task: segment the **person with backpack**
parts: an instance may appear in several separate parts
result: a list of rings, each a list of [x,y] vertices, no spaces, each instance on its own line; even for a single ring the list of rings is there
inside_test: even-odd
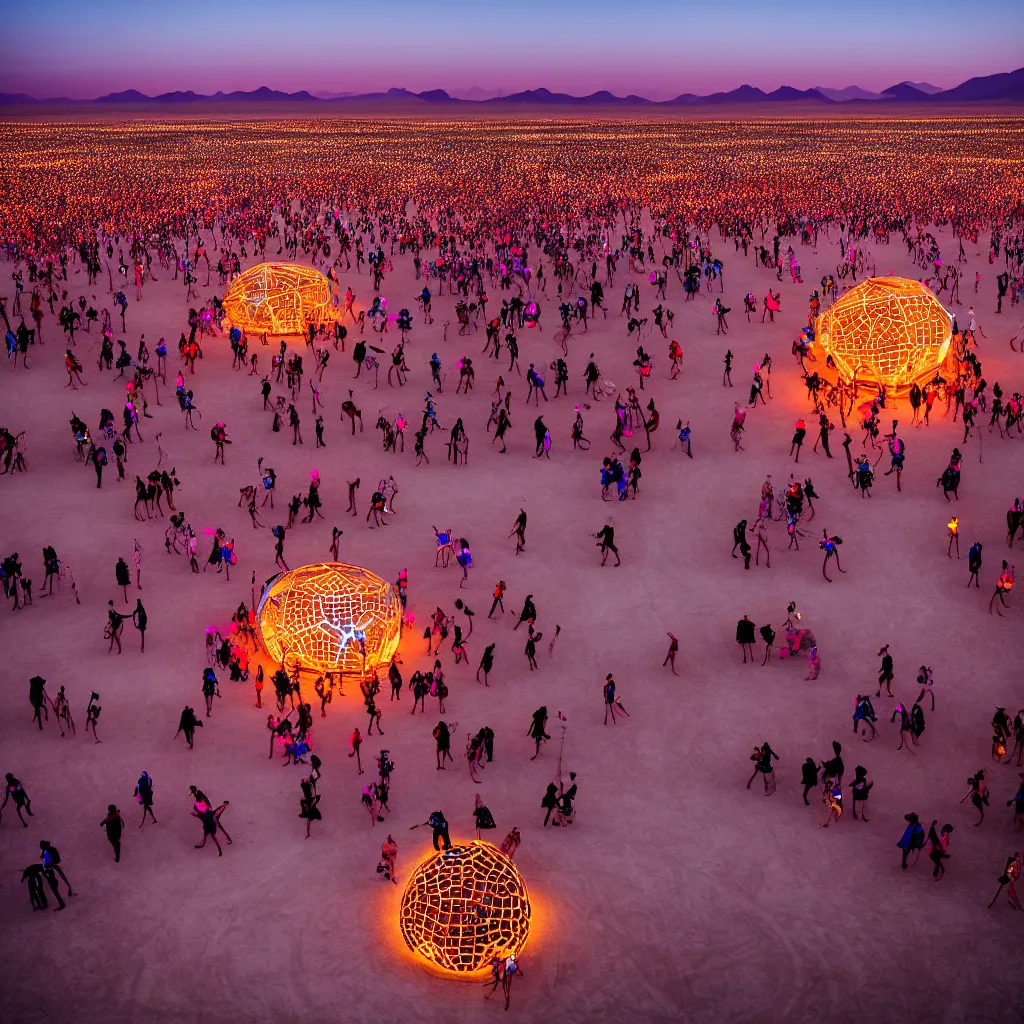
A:
[[[67,887],[69,897],[74,895],[68,879],[60,866],[61,859],[59,851],[47,840],[40,840],[40,859],[45,872],[52,877],[51,886],[56,894],[56,885],[55,876],[59,875]]]
[[[918,851],[923,848],[925,839],[925,832],[916,813],[911,812],[903,817],[908,824],[901,838],[896,845],[902,850],[901,869],[905,870],[908,866],[908,856],[913,851]]]

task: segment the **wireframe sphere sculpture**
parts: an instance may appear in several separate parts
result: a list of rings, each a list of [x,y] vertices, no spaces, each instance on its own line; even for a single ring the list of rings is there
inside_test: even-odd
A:
[[[951,318],[931,291],[920,282],[896,277],[866,279],[841,297],[818,318],[816,337],[843,377],[895,391],[907,390],[915,383],[922,384],[932,379],[946,361],[951,341]]]
[[[268,581],[258,606],[258,621],[261,635],[269,655],[290,671],[297,668],[320,672],[339,672],[363,677],[389,664],[399,645],[402,617],[401,605],[392,585],[366,569],[343,563],[316,563],[279,574]]]
[[[329,283],[323,275],[312,268],[284,263],[261,263],[247,270],[232,283],[225,294],[223,302],[228,321],[233,325],[247,331],[277,334],[304,334],[310,323],[319,325],[332,319],[331,295]]]
[[[519,871],[509,859],[490,843],[477,840],[433,855],[413,872],[403,894],[400,907],[400,926],[403,937],[409,948],[433,965],[446,971],[468,974],[488,969],[492,957],[516,954],[525,946],[530,931],[531,907],[526,885]]]

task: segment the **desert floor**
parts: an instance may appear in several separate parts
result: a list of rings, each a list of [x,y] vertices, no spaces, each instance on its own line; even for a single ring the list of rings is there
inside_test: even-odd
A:
[[[208,339],[192,387],[203,421],[186,431],[173,394],[177,339],[190,303],[165,271],[129,306],[127,342],[169,340],[168,381],[129,454],[127,483],[108,466],[102,489],[73,454],[71,411],[95,428],[101,406],[121,411],[124,382],[97,370],[98,332],[78,337],[87,387],[68,390],[54,317],[28,363],[3,378],[3,422],[27,432],[29,473],[0,480],[4,553],[18,550],[37,588],[33,607],[1,614],[7,713],[0,720],[1,768],[21,778],[34,803],[28,829],[7,806],[0,829],[0,1009],[7,1021],[477,1021],[503,1015],[478,985],[440,979],[415,964],[396,930],[401,883],[429,850],[429,829],[408,830],[440,806],[456,839],[470,839],[477,790],[497,819],[496,842],[515,824],[524,835],[516,860],[534,897],[535,923],[509,1013],[521,1019],[572,1021],[1020,1021],[1020,955],[1024,918],[1002,903],[987,911],[1006,857],[1022,844],[1007,808],[1019,771],[989,759],[993,707],[1022,705],[1019,596],[1002,619],[987,609],[1005,542],[1004,511],[1024,489],[1024,439],[971,438],[937,407],[931,427],[912,428],[905,400],[895,409],[908,450],[902,493],[880,471],[870,501],[849,486],[837,428],[832,462],[806,445],[798,467],[787,456],[795,417],[810,410],[790,347],[821,273],[836,270],[838,243],[798,247],[805,284],[781,283],[783,311],[775,325],[744,320],[742,295],[762,296],[775,277],[722,242],[730,334],[717,338],[709,295],[687,304],[674,277],[668,291],[685,373],[669,382],[666,339],[644,336],[656,365],[648,389],[662,416],[636,501],[602,504],[598,473],[614,418],[610,399],[583,409],[590,453],[573,452],[568,436],[589,351],[619,389],[637,383],[620,308],[625,266],[606,290],[609,316],[569,339],[570,397],[554,399],[556,284],[549,273],[542,331],[521,331],[521,367],[542,366],[550,400],[540,408],[555,440],[550,460],[536,460],[524,378],[482,357],[483,330],[459,338],[451,296],[435,298],[433,327],[423,325],[410,258],[398,258],[381,292],[416,313],[405,389],[353,378],[351,351],[333,354],[323,382],[327,450],[315,450],[308,385],[299,398],[305,445],[271,432],[256,378],[232,371],[227,339]],[[391,579],[408,566],[415,627],[402,642],[403,676],[430,665],[421,632],[431,612],[462,596],[476,613],[467,666],[444,654],[456,761],[444,774],[434,769],[435,703],[410,723],[411,693],[383,706],[384,741],[396,763],[388,822],[369,828],[347,737],[367,720],[354,685],[314,726],[323,816],[307,842],[297,813],[303,769],[268,760],[267,711],[255,709],[253,685],[227,681],[191,752],[174,730],[186,702],[200,708],[205,628],[226,628],[232,609],[273,572],[273,539],[235,505],[262,457],[279,472],[278,507],[320,470],[325,519],[289,531],[284,554],[292,566],[327,559],[332,524],[344,528],[340,556]],[[157,431],[181,482],[175,502],[199,532],[223,526],[239,554],[230,581],[163,552],[165,520],[133,520],[133,477],[155,468]],[[799,551],[787,551],[783,524],[771,526],[772,569],[730,559],[732,524],[754,518],[766,473],[780,492],[792,470],[812,478],[821,498]],[[898,751],[893,699],[876,700],[880,737],[869,745],[850,732],[853,696],[875,687],[881,645],[895,654],[897,699],[914,700],[918,665],[932,665],[938,704],[918,749]],[[468,467],[452,467],[436,434],[427,442],[431,465],[415,468],[412,452],[385,454],[373,426],[378,410],[418,422],[435,349],[448,374],[436,406],[443,426],[463,416],[470,438]],[[961,322],[979,269],[980,353],[988,380],[1019,390],[1024,362],[1006,343],[1021,323],[1016,311],[997,317],[986,237],[968,251]],[[821,803],[800,801],[800,762],[826,755],[834,738],[843,742],[848,781],[861,763],[875,783],[866,824],[850,816],[825,831]],[[780,628],[792,599],[820,641],[822,676],[807,683],[805,659],[743,665],[733,632],[741,615]],[[134,538],[143,548],[141,596],[150,615],[146,653],[128,624],[123,656],[109,655],[102,634],[118,555],[130,562]],[[76,893],[65,913],[32,913],[20,878],[44,837],[56,844]],[[926,857],[904,874],[896,846],[908,811],[955,825],[946,879],[934,884]],[[577,818],[571,829],[543,829],[540,799],[558,764],[557,710],[566,715],[565,770],[578,772]],[[41,734],[32,725],[26,682],[35,673],[68,690],[79,735],[62,739],[52,716]],[[223,821],[235,840],[222,857],[192,848],[201,830],[190,814],[189,784],[231,804]],[[770,403],[749,413],[742,453],[728,439],[734,401],[745,401],[752,366],[767,350],[774,358]],[[458,568],[435,569],[432,524],[469,538],[476,561],[464,590]],[[514,390],[508,455],[501,456],[484,429],[498,369]],[[50,542],[74,571],[80,592],[41,599],[41,548]],[[745,789],[752,746],[766,738],[780,755],[777,793]],[[474,786],[461,754],[466,734],[488,724],[496,731],[495,758]],[[389,527],[370,530],[363,518],[376,480],[391,473],[401,488]],[[524,630],[512,631],[527,592],[539,607],[540,671],[527,671]],[[934,484],[955,444],[965,450],[960,502],[950,507]],[[986,767],[993,800],[981,829],[964,795],[969,774]],[[816,538],[822,527],[841,536],[844,574],[825,582]],[[132,789],[142,769],[155,778],[157,824],[141,828]],[[125,812],[124,854],[117,865],[98,825],[111,801]],[[897,240],[873,249],[877,272],[921,276]],[[399,843],[399,887],[386,885],[373,870],[388,830]],[[611,671],[630,717],[603,727],[601,685]],[[554,739],[531,762],[530,715],[545,703]],[[613,522],[623,565],[602,567],[592,534]],[[100,745],[82,731],[89,690],[101,693]],[[966,590],[968,547],[984,542],[983,588]],[[338,408],[353,387],[366,429],[352,438]],[[228,466],[215,465],[209,431],[218,418],[229,426]],[[529,512],[526,552],[517,558],[508,534],[520,506]],[[476,390],[456,396],[456,361],[475,357]],[[473,681],[483,647],[498,643],[490,689]],[[946,558],[949,513],[960,515],[962,559]],[[485,618],[497,579],[508,581],[507,615]],[[662,667],[669,629],[680,637],[679,678]],[[694,460],[673,445],[678,417],[693,425]],[[359,516],[345,518],[346,480],[360,476]],[[110,297],[73,269],[68,293]],[[353,271],[341,277],[368,307],[372,283]],[[721,386],[725,347],[735,352],[734,389]],[[639,274],[647,314],[654,291]],[[377,736],[362,748],[371,771]]]

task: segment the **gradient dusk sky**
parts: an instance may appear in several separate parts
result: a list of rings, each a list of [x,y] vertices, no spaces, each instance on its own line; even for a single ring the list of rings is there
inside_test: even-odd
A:
[[[936,0],[861,0],[850,5],[801,0],[768,3],[755,0],[642,0],[636,3],[529,0],[498,4],[466,0],[363,2],[344,0],[196,0],[117,2],[108,0],[8,0],[3,21],[6,42],[0,72],[0,91],[85,98],[133,87],[150,94],[182,88],[204,93],[268,86],[289,91],[365,92],[400,86],[417,91],[438,87],[457,92],[476,86],[508,92],[540,86],[581,95],[602,88],[661,100],[683,92],[707,93],[748,83],[769,90],[781,85],[841,87],[852,84],[878,90],[905,79],[949,88],[970,77],[1024,66],[1024,1],[986,0],[970,4]]]

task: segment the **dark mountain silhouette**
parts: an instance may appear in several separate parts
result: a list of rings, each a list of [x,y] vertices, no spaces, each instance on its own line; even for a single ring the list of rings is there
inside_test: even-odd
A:
[[[687,92],[665,101],[653,101],[638,95],[618,96],[604,89],[581,97],[540,88],[480,99],[456,98],[442,88],[417,93],[404,88],[393,88],[381,92],[337,94],[281,91],[264,86],[252,91],[218,92],[212,95],[198,94],[191,90],[166,92],[152,97],[134,89],[111,93],[92,100],[72,100],[65,98],[36,99],[21,93],[0,93],[0,107],[35,106],[87,106],[96,104],[116,106],[288,103],[335,106],[372,102],[420,105],[442,105],[575,106],[706,106],[804,102],[825,105],[895,103],[930,103],[1024,102],[1024,67],[1011,72],[973,78],[951,89],[939,91],[928,83],[899,82],[877,95],[854,85],[841,89],[812,88],[804,90],[783,86],[770,92],[745,84],[735,89],[702,96]]]
[[[665,101],[667,105],[712,105],[807,101],[829,103],[834,102],[817,89],[800,90],[787,86],[783,86],[769,93],[755,87],[745,84],[731,91],[714,93],[707,96],[700,96],[688,93],[678,96],[671,100]]]
[[[882,99],[914,102],[929,102],[932,98],[929,94],[918,89],[908,82],[901,82],[882,91]]]
[[[847,102],[857,100],[873,101],[880,98],[880,94],[855,85],[840,88],[831,88],[820,86],[812,87],[817,91],[836,102]]]
[[[554,93],[545,88],[538,88],[480,101],[489,105],[499,104],[568,105],[646,105],[653,102],[645,98],[633,95],[625,97],[618,97],[605,89],[585,96],[575,96],[563,93]]]
[[[98,98],[92,102],[104,104],[115,104],[148,103],[154,102],[153,98],[133,89],[120,92],[108,94]]]
[[[1024,67],[1011,72],[972,78],[951,89],[940,92],[933,96],[934,100],[961,101],[1004,101],[1019,102],[1024,101]]]

